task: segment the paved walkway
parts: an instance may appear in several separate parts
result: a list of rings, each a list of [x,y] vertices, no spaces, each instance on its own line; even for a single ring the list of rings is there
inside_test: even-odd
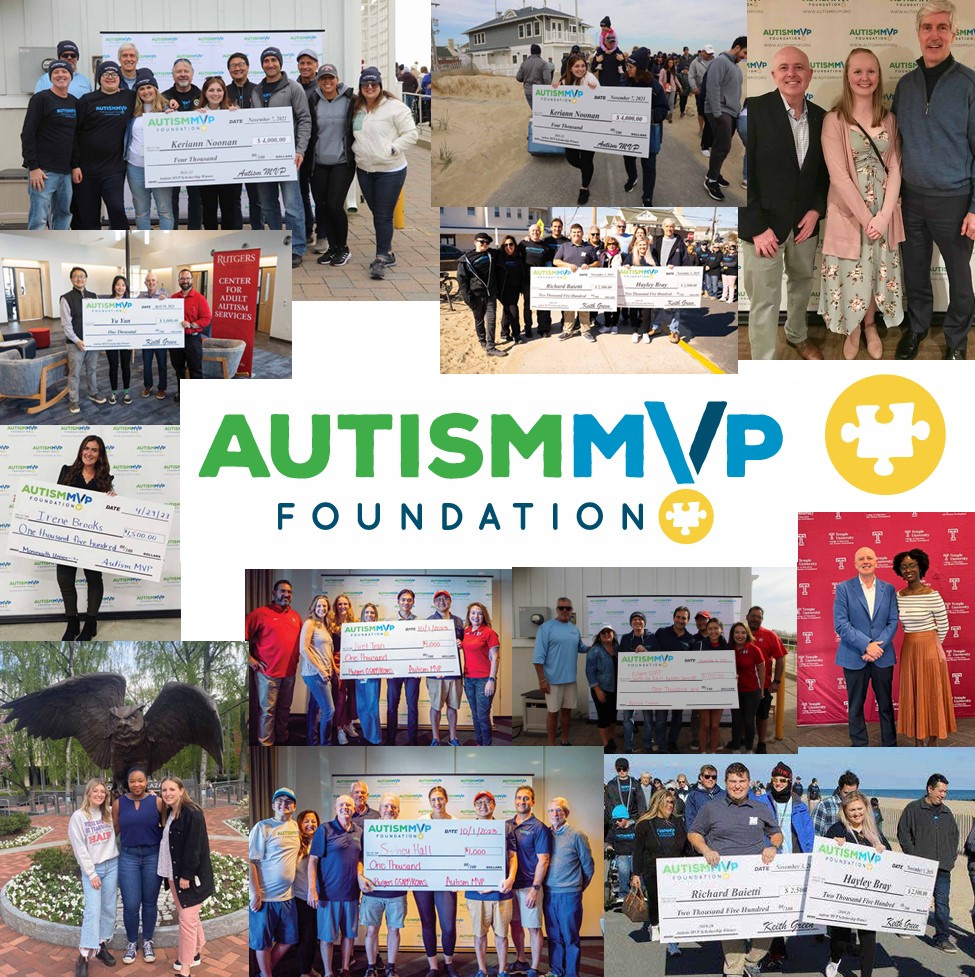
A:
[[[78,952],[76,947],[57,946],[36,940],[12,930],[0,920],[0,977],[60,977],[71,974]],[[30,867],[30,852],[39,848],[67,844],[68,817],[47,815],[32,818],[32,825],[49,826],[53,829],[35,844],[9,852],[0,851],[0,886],[4,885],[9,879]],[[248,952],[246,932],[208,942],[203,952],[206,973],[218,977],[242,977]],[[235,807],[223,805],[204,810],[212,849],[221,853],[246,856],[247,841],[222,822],[236,814]],[[179,957],[176,948],[156,948],[156,962],[148,965],[139,957],[135,963],[124,968],[127,975],[142,975],[172,973],[173,962]],[[124,931],[121,926],[121,904],[119,904],[119,921],[112,947],[122,969],[120,958],[124,945]],[[96,961],[90,965],[92,974],[99,977],[102,965]]]
[[[375,239],[371,212],[363,199],[356,214],[350,214],[349,244],[353,256],[345,266],[317,265],[318,255],[309,250],[304,256],[301,267],[293,270],[293,297],[295,301],[362,300],[434,300],[439,288],[432,252],[439,239],[439,215],[430,205],[431,155],[429,145],[415,145],[407,152],[408,168],[405,190],[405,228],[395,230],[393,246],[397,261],[396,267],[387,270],[384,281],[373,280],[369,274],[369,265],[375,256]]]

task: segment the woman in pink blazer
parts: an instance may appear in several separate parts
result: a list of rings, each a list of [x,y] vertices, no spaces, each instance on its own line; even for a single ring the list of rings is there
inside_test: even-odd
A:
[[[862,331],[870,358],[881,359],[883,349],[874,318],[879,309],[887,326],[899,324],[904,318],[899,246],[905,237],[899,201],[901,178],[897,125],[894,116],[884,108],[881,69],[877,57],[867,49],[855,48],[846,59],[843,93],[823,123],[822,147],[830,178],[824,238],[819,312],[830,330],[844,335],[843,358],[854,359],[858,355]]]

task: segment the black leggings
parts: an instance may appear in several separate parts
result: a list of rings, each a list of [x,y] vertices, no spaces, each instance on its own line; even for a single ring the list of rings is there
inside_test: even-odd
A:
[[[77,568],[70,565],[56,564],[56,578],[62,596],[66,617],[78,617],[78,597],[76,585],[76,578]],[[104,591],[103,576],[101,571],[89,569],[84,569],[87,585],[87,617],[92,618],[97,618]]]
[[[617,712],[615,691],[604,691],[605,701],[601,702],[597,697],[594,689],[590,689],[591,697],[597,713],[597,727],[601,729],[612,728],[615,726]]]
[[[345,199],[355,173],[355,166],[346,162],[332,165],[316,165],[312,175],[311,189],[316,206],[316,212],[319,216],[317,231],[318,237],[327,237],[329,247],[347,248],[348,230],[348,218],[345,206]]]
[[[571,165],[581,171],[581,182],[584,189],[589,187],[593,176],[594,168],[594,151],[577,150],[572,148],[565,148],[565,158]]]
[[[118,391],[118,383],[119,365],[121,365],[121,371],[123,387],[126,391],[130,386],[132,351],[128,349],[124,350],[106,350],[109,369],[110,387],[113,392]]]
[[[857,930],[860,946],[860,953],[859,957],[861,977],[872,977],[876,951],[876,932],[868,930]],[[830,941],[830,960],[838,963],[852,941],[852,931],[847,928],[829,926],[828,930]]]
[[[218,229],[218,203],[220,214],[220,229],[242,229],[242,221],[239,215],[240,205],[240,186],[236,184],[205,185],[199,188],[202,208],[202,218],[203,228],[209,230]]]
[[[732,709],[732,745],[751,751],[754,741],[756,729],[756,714],[762,698],[762,693],[759,689],[753,692],[738,692],[739,709]]]
[[[100,175],[96,171],[88,172],[83,170],[83,181],[73,186],[73,201],[77,201],[77,211],[79,223],[82,229],[97,230],[101,228],[101,205],[104,200],[111,229],[129,229],[129,222],[124,211],[124,193],[125,171]]]
[[[297,948],[298,965],[300,974],[307,974],[311,973],[319,946],[317,935],[317,911],[308,906],[307,901],[297,897],[295,901],[298,918],[298,934],[299,938]]]

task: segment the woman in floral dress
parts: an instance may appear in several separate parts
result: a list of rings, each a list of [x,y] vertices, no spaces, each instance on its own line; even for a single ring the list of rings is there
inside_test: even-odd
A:
[[[830,177],[824,238],[819,312],[830,330],[846,336],[842,352],[847,360],[858,355],[862,331],[870,358],[880,359],[884,350],[876,329],[875,314],[879,310],[888,326],[900,323],[904,317],[899,250],[904,234],[899,198],[901,180],[899,143],[895,117],[884,108],[882,77],[878,58],[868,49],[855,48],[847,58],[842,96],[823,122],[822,146]]]

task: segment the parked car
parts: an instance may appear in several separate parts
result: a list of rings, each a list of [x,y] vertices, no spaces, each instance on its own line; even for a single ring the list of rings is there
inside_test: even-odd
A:
[[[444,244],[440,244],[440,272],[455,273],[457,268],[457,261],[465,252],[464,250],[452,245]]]

